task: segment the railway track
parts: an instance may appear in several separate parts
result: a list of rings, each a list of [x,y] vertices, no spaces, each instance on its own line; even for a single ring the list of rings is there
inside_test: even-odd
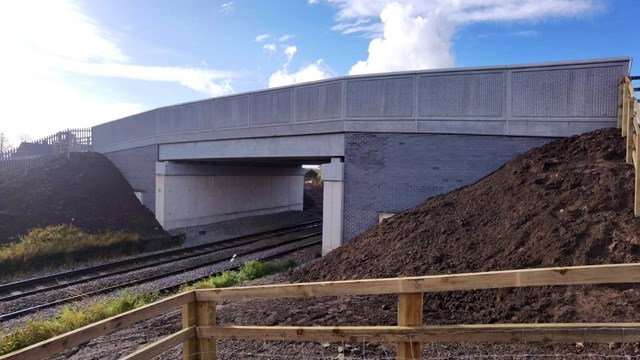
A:
[[[143,270],[155,269],[154,267],[210,255],[205,261],[197,261],[188,266],[181,266],[171,270],[137,278],[133,280],[121,282],[113,285],[47,302],[42,304],[21,309],[0,315],[0,321],[15,318],[44,309],[101,294],[188,272],[207,266],[219,263],[229,262],[229,252],[233,252],[235,256],[240,257],[267,250],[274,249],[275,253],[269,258],[302,248],[314,245],[322,241],[318,237],[321,233],[321,221],[313,221],[285,228],[250,235],[214,243],[167,251],[137,258],[125,260],[88,268],[16,282],[0,285],[0,302],[6,302],[61,289],[67,287],[91,282],[96,280]],[[156,289],[156,291],[174,291],[185,283]],[[243,265],[239,263],[235,265],[226,267],[225,271]],[[189,280],[193,282],[214,274],[208,275]],[[267,243],[253,247],[248,245],[260,242]]]

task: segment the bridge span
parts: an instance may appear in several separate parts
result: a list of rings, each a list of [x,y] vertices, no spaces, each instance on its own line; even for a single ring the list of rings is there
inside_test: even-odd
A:
[[[376,222],[382,213],[397,213],[435,196],[476,181],[524,151],[557,138],[615,125],[618,111],[618,80],[629,73],[630,58],[614,58],[554,63],[433,70],[344,77],[163,107],[93,127],[93,148],[109,157],[166,229],[197,225],[244,216],[302,209],[303,189],[303,164],[321,164],[325,187],[323,253],[351,239]]]

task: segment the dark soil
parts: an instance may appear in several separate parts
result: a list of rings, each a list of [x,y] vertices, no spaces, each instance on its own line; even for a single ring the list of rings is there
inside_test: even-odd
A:
[[[139,234],[142,239],[167,237],[151,211],[142,205],[136,198],[130,185],[115,166],[103,155],[96,153],[70,153],[68,157],[55,158],[32,170],[27,175],[18,175],[10,179],[5,179],[0,186],[0,244],[17,240],[18,236],[26,234],[31,228],[62,224],[72,224],[81,229],[94,233],[109,231],[124,231]]]
[[[633,262],[640,260],[640,219],[634,218],[632,207],[633,197],[633,167],[624,162],[624,140],[616,129],[605,129],[556,141],[523,154],[475,184],[429,200],[423,204],[374,226],[352,241],[295,275],[297,281],[307,281],[389,277],[513,269],[551,266]]]
[[[633,168],[624,162],[624,143],[617,129],[605,129],[556,141],[523,154],[475,184],[429,200],[423,204],[374,226],[352,241],[281,280],[285,282],[297,282],[443,274],[555,266],[636,262],[640,260],[640,220],[633,217]],[[425,324],[549,322],[600,322],[640,320],[640,289],[635,286],[572,286],[457,292],[425,295]],[[288,325],[387,325],[396,323],[396,298],[391,296],[269,300],[232,303],[220,313],[221,321],[235,324]]]

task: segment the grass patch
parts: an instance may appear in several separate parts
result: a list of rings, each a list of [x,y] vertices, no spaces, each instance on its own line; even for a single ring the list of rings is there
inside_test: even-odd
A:
[[[47,320],[31,320],[21,327],[0,332],[0,355],[6,354],[45,340],[64,333],[130,310],[151,303],[160,299],[159,294],[153,293],[151,294],[126,294],[116,299],[101,301],[89,306],[78,309],[74,309],[67,307],[55,318]]]
[[[39,269],[47,265],[52,266],[62,262],[72,263],[75,258],[85,258],[92,254],[99,253],[99,249],[110,248],[120,245],[133,244],[137,243],[140,235],[122,232],[107,232],[99,234],[91,234],[83,231],[72,225],[65,224],[32,229],[26,236],[21,236],[18,242],[0,245],[0,265],[3,275],[20,272]]]
[[[283,264],[277,264],[255,260],[250,260],[240,267],[239,270],[233,271],[225,271],[218,275],[208,277],[208,278],[201,280],[188,287],[184,287],[182,291],[205,287],[214,288],[221,288],[234,286],[244,281],[253,280],[265,276],[289,270],[297,265],[295,261],[291,260]]]
[[[150,294],[127,294],[115,299],[101,301],[89,306],[77,309],[67,307],[58,315],[52,319],[44,320],[31,320],[22,327],[8,330],[0,331],[0,355],[9,353],[101,320],[105,319],[156,301],[160,299],[160,295],[156,293]],[[186,286],[180,291],[188,291],[196,288],[209,287],[219,288],[232,286],[244,281],[256,279],[268,275],[289,270],[297,265],[295,261],[291,260],[283,264],[276,264],[252,260],[247,262],[236,271],[227,271],[200,281],[191,286]]]

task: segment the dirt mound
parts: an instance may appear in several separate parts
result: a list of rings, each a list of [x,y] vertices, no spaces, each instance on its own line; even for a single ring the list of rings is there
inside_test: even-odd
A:
[[[387,277],[569,265],[630,262],[640,260],[640,220],[633,217],[633,168],[624,162],[624,140],[616,129],[606,129],[556,141],[523,154],[475,184],[429,200],[425,203],[373,227],[352,241],[296,275],[298,280],[305,281]]]
[[[26,234],[30,228],[67,223],[93,233],[111,230],[119,230],[137,233],[143,238],[163,238],[167,236],[150,210],[140,204],[135,196],[131,187],[115,166],[103,155],[96,153],[72,153],[67,157],[55,158],[32,170],[26,175],[20,175],[4,180],[0,187],[0,243],[16,240],[19,235]]]
[[[616,129],[603,129],[597,131],[556,141],[523,154],[475,184],[429,200],[425,203],[371,228],[349,243],[291,275],[288,280],[293,282],[428,275],[568,265],[632,262],[640,261],[640,220],[633,217],[633,168],[624,162],[624,140]],[[425,317],[431,323],[574,321],[637,321],[640,308],[640,292],[636,286],[586,286],[575,287],[514,289],[430,294],[425,295]],[[362,323],[371,320],[375,323],[394,323],[394,297],[369,297],[362,305],[370,309],[392,309],[345,317],[341,323]],[[333,314],[328,304],[315,306],[319,324],[329,323],[316,307]],[[310,304],[299,304],[308,308],[299,310],[308,318],[314,318]]]

